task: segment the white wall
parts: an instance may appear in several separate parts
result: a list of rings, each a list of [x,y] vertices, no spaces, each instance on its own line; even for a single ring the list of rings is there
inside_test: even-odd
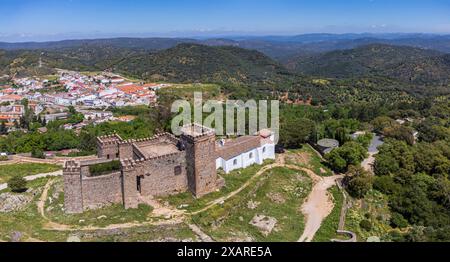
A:
[[[216,159],[216,167],[217,169],[221,168],[227,173],[240,168],[245,168],[254,164],[261,164],[267,159],[275,159],[275,146],[272,144],[269,144],[262,146],[242,154],[226,161],[222,158]]]

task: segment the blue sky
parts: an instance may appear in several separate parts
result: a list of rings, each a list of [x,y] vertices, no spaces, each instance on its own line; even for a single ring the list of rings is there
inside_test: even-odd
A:
[[[68,38],[83,38],[117,36],[191,36],[251,34],[258,35],[281,34],[288,35],[306,33],[393,32],[450,33],[450,0],[318,0],[312,1],[290,0],[143,0],[0,0],[0,40],[20,41],[25,40],[48,40]]]

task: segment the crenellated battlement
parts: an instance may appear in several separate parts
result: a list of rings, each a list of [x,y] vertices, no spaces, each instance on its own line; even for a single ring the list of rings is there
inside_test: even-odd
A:
[[[192,140],[194,140],[199,139],[204,137],[215,136],[215,130],[211,128],[206,127],[196,123],[191,123],[193,124],[188,124],[183,126],[181,129],[182,135]]]
[[[124,140],[118,135],[119,134],[114,133],[110,135],[106,135],[97,137],[97,142],[101,145],[103,146],[116,145]]]
[[[81,172],[81,165],[75,161],[73,160],[69,160],[65,162],[63,169],[63,173],[72,173]]]
[[[124,140],[120,139],[120,141],[114,142],[114,140],[111,140],[112,136],[107,136],[106,139],[102,139],[101,143],[106,144],[112,144],[116,143],[120,145],[129,144],[135,144],[149,142],[153,142],[157,141],[162,138],[165,138],[171,142],[175,144],[179,141],[174,135],[166,132],[162,133],[158,133],[151,137],[138,139],[132,139]],[[100,139],[101,137],[97,138]]]
[[[184,153],[180,151],[181,152],[177,152],[151,157],[145,157],[137,159],[128,158],[124,159],[121,159],[121,165],[123,170],[131,170],[135,168],[156,160],[163,160],[172,158],[172,157],[180,155]]]

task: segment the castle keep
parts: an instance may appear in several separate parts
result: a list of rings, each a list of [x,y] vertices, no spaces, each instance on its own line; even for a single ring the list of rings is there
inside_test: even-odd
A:
[[[221,168],[226,172],[253,164],[261,164],[264,159],[275,157],[273,140],[271,144],[271,134],[266,132],[253,136],[246,136],[230,141],[223,140],[216,142],[215,130],[196,124],[192,124],[182,128],[182,135],[178,138],[168,133],[159,134],[151,138],[135,140],[124,140],[118,135],[97,137],[98,159],[78,162],[72,161],[67,161],[63,169],[65,200],[65,212],[70,213],[81,213],[88,209],[93,209],[114,203],[122,203],[125,208],[136,208],[141,201],[141,197],[171,195],[189,190],[196,198],[220,189],[224,185],[224,181],[217,173],[216,169]],[[120,169],[103,173],[99,175],[91,174],[90,167],[100,164],[109,163],[120,160]]]

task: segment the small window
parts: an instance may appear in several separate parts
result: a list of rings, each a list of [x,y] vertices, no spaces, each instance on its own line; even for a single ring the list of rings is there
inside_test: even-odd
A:
[[[233,161],[233,165],[237,165],[237,159],[234,159]]]
[[[107,158],[108,159],[110,159],[110,155],[108,153]]]
[[[263,152],[264,154],[266,152],[266,148],[264,146],[262,150]]]
[[[174,172],[175,176],[181,175],[182,171],[182,167],[181,166],[177,166],[174,168]]]
[[[253,153],[250,153],[249,156],[250,159],[254,158],[253,157]]]
[[[119,158],[119,153],[116,153],[116,158]]]

